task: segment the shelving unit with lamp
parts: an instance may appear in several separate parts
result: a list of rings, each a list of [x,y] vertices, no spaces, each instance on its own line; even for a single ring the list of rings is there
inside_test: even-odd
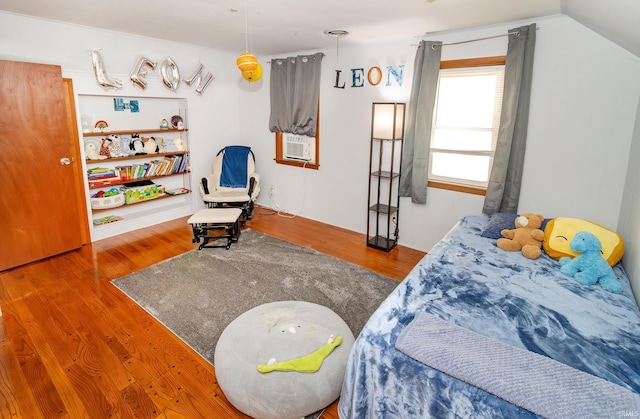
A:
[[[404,136],[405,103],[373,103],[370,154],[367,229],[367,246],[388,252],[396,246],[398,241],[399,203],[399,181],[402,159],[402,149]]]

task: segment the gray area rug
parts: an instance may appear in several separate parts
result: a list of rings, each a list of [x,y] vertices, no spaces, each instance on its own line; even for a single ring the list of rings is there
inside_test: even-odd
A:
[[[291,300],[306,301],[326,306],[342,317],[356,337],[372,313],[399,283],[397,281],[325,254],[251,230],[245,230],[230,249],[214,248],[191,251],[111,282],[212,364],[217,341],[224,328],[239,315],[252,308],[268,302]]]

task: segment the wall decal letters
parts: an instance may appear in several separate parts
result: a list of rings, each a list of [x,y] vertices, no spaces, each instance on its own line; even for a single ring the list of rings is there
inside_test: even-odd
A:
[[[354,88],[364,87],[367,83],[371,86],[379,86],[383,79],[383,72],[379,66],[372,66],[367,70],[365,78],[365,68],[351,68],[351,87]],[[396,69],[394,66],[386,66],[387,73],[386,82],[385,86],[391,86],[394,80],[398,86],[402,86],[404,65],[398,65]],[[342,70],[335,70],[335,79],[334,88],[345,89],[346,82],[340,80],[342,72]]]
[[[404,65],[399,65],[399,73],[392,67],[394,66],[387,66],[388,73],[387,82],[386,86],[391,86],[391,83],[390,76],[393,75],[395,79],[398,84],[398,86],[402,86],[402,82]]]
[[[352,86],[350,87],[362,87],[364,84],[364,69],[362,68],[357,68],[355,69],[351,69],[352,75]]]
[[[369,68],[369,70],[367,76],[368,81],[372,86],[376,86],[381,82],[382,78],[382,72],[380,68],[376,66]],[[374,82],[372,75],[374,73],[376,73],[376,79]]]
[[[343,81],[342,85],[339,85],[339,81],[341,72],[341,70],[336,70],[336,76],[334,88],[339,88],[343,89],[345,88],[345,84]]]

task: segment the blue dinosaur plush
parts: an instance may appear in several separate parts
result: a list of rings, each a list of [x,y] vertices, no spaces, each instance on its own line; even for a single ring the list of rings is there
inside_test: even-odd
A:
[[[574,258],[564,257],[559,260],[561,266],[560,271],[564,274],[572,277],[582,284],[589,285],[593,285],[599,282],[601,287],[609,292],[618,293],[622,293],[622,287],[618,281],[616,276],[608,262],[602,257],[601,250],[601,242],[595,235],[586,231],[579,231],[570,242],[570,248],[574,251],[581,254]]]

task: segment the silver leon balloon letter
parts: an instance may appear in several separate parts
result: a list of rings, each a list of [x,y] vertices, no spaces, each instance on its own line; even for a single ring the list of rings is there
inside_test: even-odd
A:
[[[99,85],[105,89],[118,89],[122,88],[122,83],[119,79],[110,77],[107,73],[105,69],[103,61],[101,55],[101,49],[89,49],[89,54],[91,57],[93,67],[96,79]]]
[[[179,70],[176,63],[171,57],[167,57],[160,65],[160,71],[162,80],[164,85],[169,89],[173,91],[177,90],[180,84],[180,77]]]
[[[191,86],[194,81],[195,81],[197,76],[200,75],[201,71],[203,70],[203,66],[202,63],[198,63],[198,65],[196,69],[194,70],[193,74],[186,79],[184,80],[187,84],[187,85]]]
[[[136,86],[144,90],[146,88],[147,82],[143,79],[147,76],[148,72],[145,67],[151,68],[149,69],[154,70],[157,64],[153,62],[147,58],[143,56],[139,56],[130,75],[130,79],[134,86]]]
[[[209,72],[203,77],[202,74],[203,66],[200,62],[197,67],[191,76],[184,80],[190,86],[195,83],[196,85],[195,90],[197,94],[201,95],[215,77]]]

